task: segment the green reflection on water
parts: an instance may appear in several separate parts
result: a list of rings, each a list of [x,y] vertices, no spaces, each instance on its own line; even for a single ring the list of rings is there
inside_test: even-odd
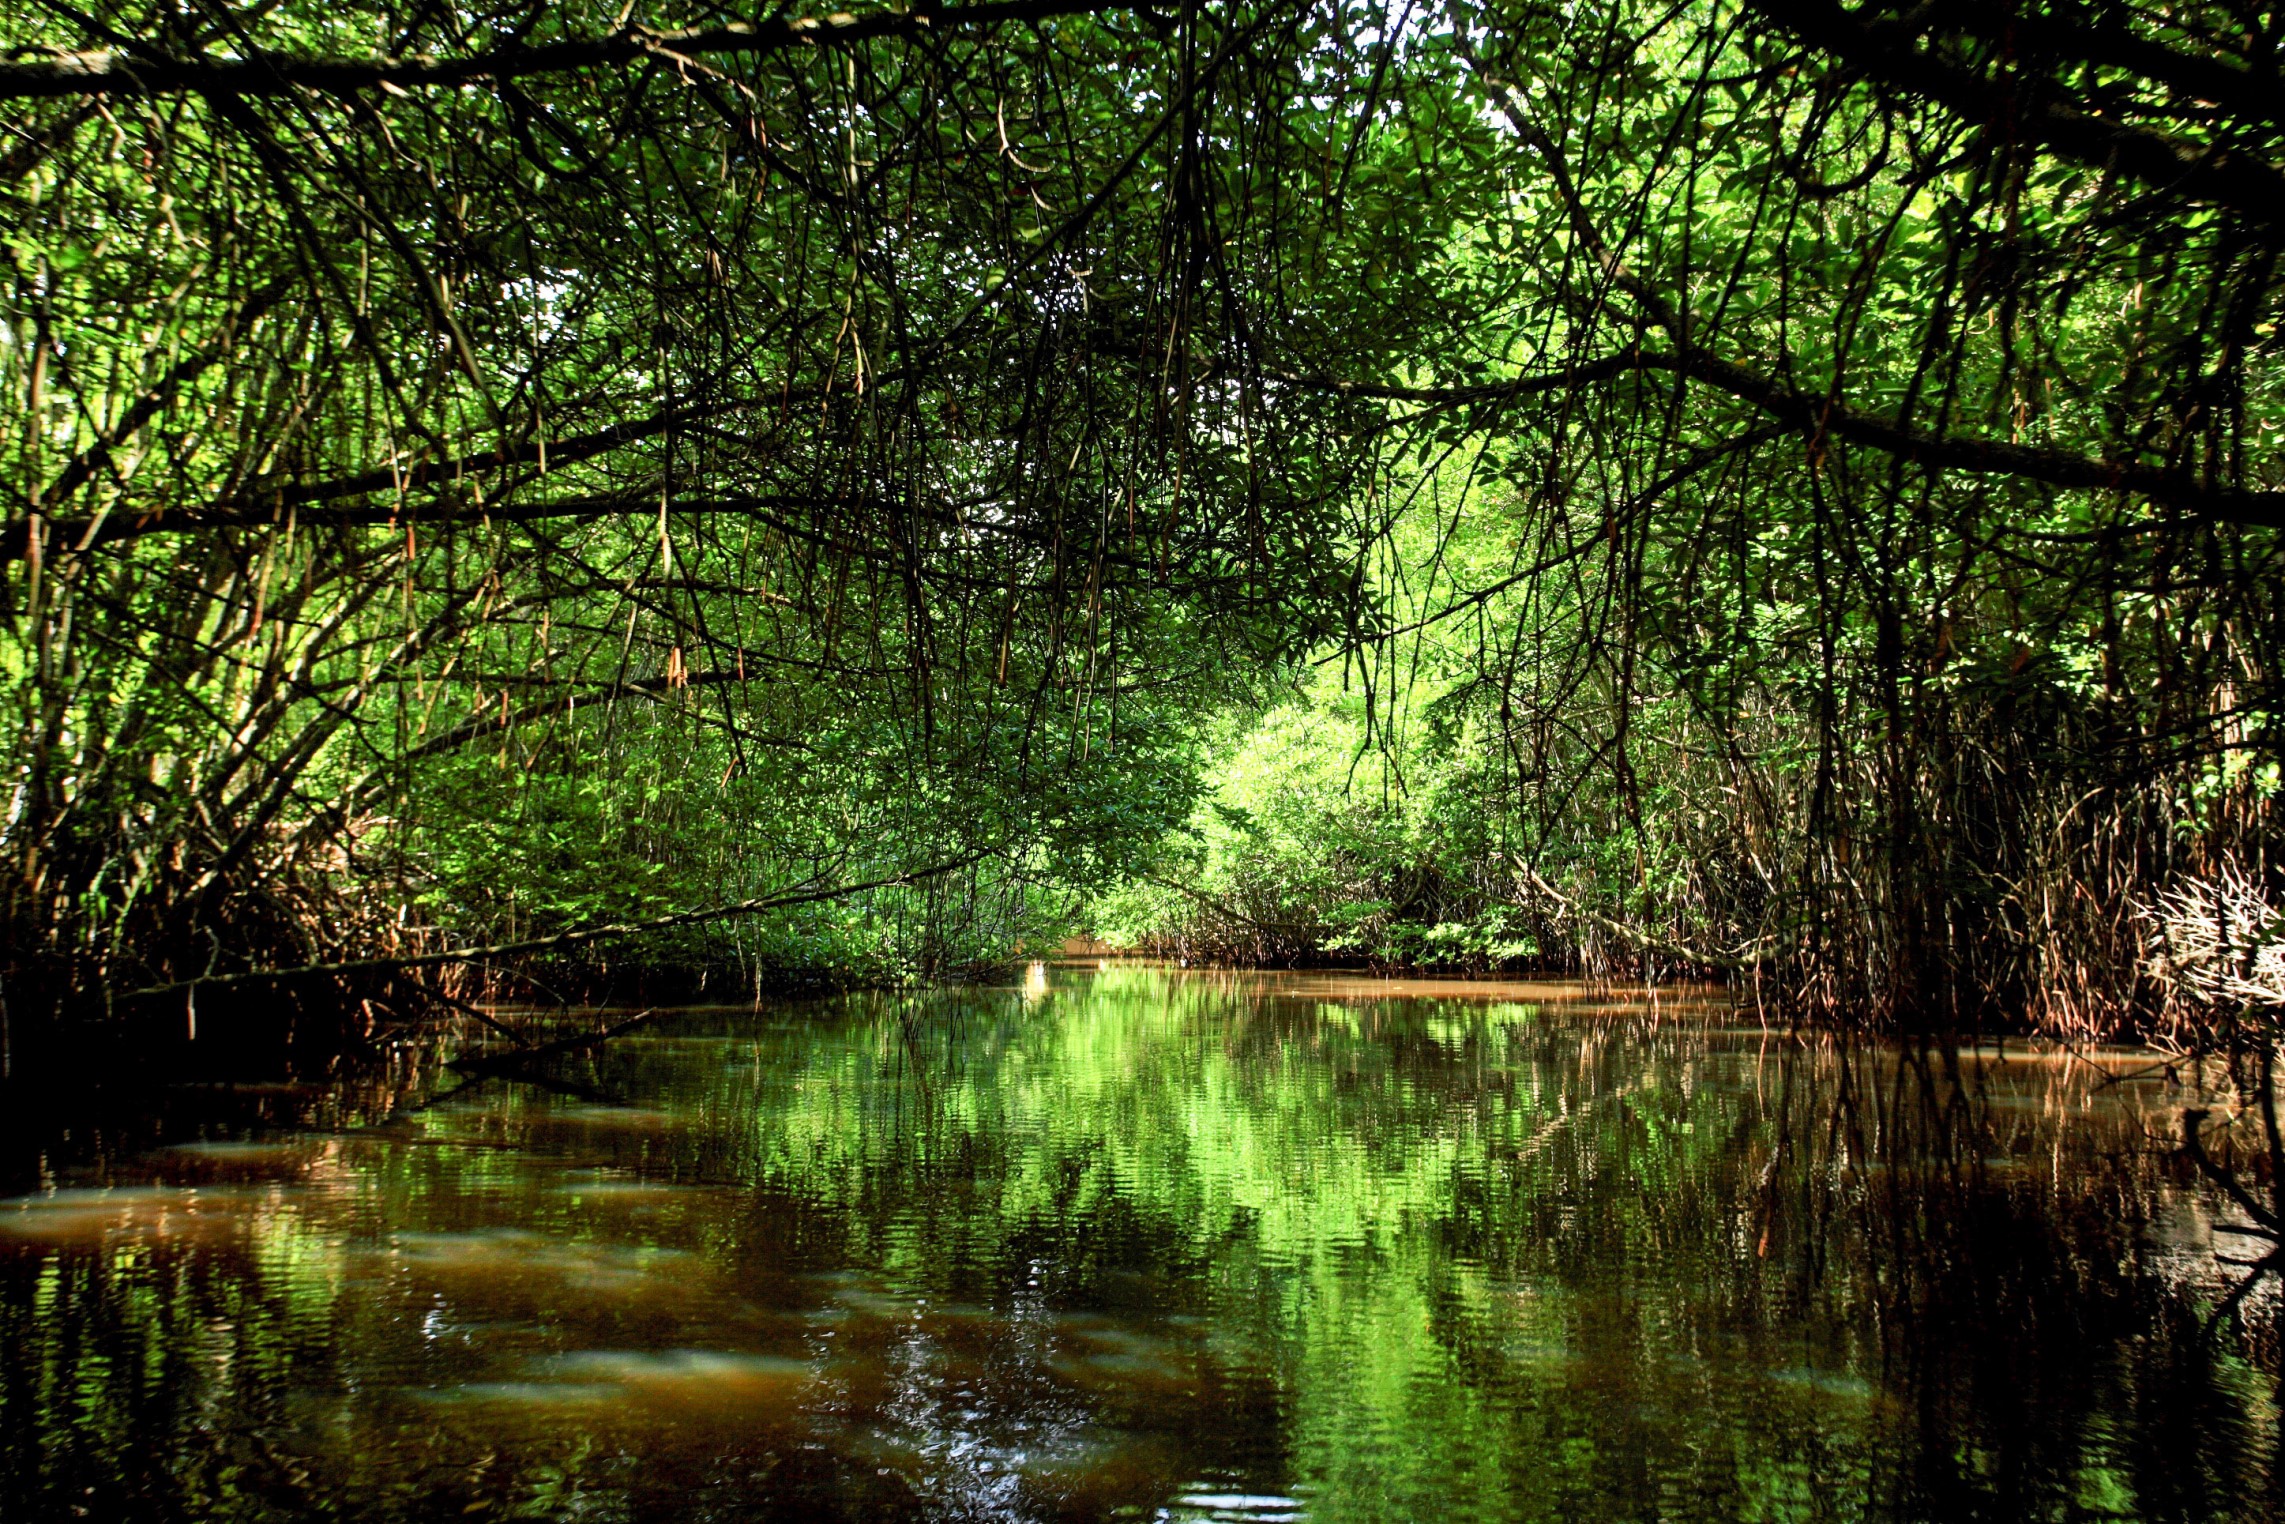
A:
[[[1044,986],[740,1012],[695,1010],[613,1046],[564,1093],[502,1080],[436,1094],[364,1129],[189,1141],[0,1208],[0,1518],[508,1517],[1622,1519],[2265,1517],[2274,1413],[2269,1383],[2196,1325],[2213,1285],[2206,1210],[2147,1143],[2182,1097],[2081,1064],[1919,1054],[1790,1041],[1724,1025],[1712,1011],[1545,987],[1417,986],[1133,969],[1062,973]]]

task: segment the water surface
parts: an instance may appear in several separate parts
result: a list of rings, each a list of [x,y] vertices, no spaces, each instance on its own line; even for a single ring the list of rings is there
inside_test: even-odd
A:
[[[1873,1048],[1761,1031],[1710,1002],[1575,988],[1063,969],[1014,989],[679,1013],[540,1084],[435,1076],[367,1109],[286,1097],[263,1114],[304,1125],[205,1124],[132,1152],[59,1142],[38,1192],[0,1201],[0,1519],[1009,1519],[1294,1520],[2267,1518],[2275,1389],[2235,1330],[2202,1325],[2227,1283],[2212,1230],[2227,1218],[2168,1152],[2188,1089],[2145,1055]]]

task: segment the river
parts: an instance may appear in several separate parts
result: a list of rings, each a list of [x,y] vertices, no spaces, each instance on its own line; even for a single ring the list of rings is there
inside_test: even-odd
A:
[[[1768,1031],[1705,995],[1114,967],[1035,968],[1021,987],[672,1012],[538,1084],[402,1066],[386,1085],[180,1092],[147,1128],[52,1136],[0,1213],[0,1520],[123,1519],[1777,1520],[2269,1517],[2277,1414],[2268,1345],[2201,1321],[2227,1286],[2221,1207],[2170,1152],[2190,1089],[2148,1053],[1898,1047]],[[2275,1327],[2267,1290],[2249,1302],[2255,1330]]]

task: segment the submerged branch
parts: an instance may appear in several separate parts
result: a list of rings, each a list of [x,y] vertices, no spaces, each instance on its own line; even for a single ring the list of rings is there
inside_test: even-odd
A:
[[[519,1044],[507,1052],[466,1056],[449,1061],[446,1066],[464,1073],[481,1074],[511,1073],[538,1060],[591,1048],[649,1024],[657,1015],[656,1008],[644,1010],[625,1020],[590,1032],[530,1045]]]

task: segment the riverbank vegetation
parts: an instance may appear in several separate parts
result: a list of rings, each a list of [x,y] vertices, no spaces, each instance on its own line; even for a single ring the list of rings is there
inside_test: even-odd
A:
[[[834,13],[676,6],[125,3],[23,12],[0,67],[2,617],[8,757],[0,897],[7,1050],[93,1030],[349,1036],[465,998],[960,975],[1081,929],[1196,956],[1726,976],[1769,1007],[1839,1019],[2189,1037],[2277,998],[2281,459],[2277,346],[2285,170],[2273,24],[2239,8],[1845,6],[1809,0],[1245,4],[1165,10],[1043,0]]]

